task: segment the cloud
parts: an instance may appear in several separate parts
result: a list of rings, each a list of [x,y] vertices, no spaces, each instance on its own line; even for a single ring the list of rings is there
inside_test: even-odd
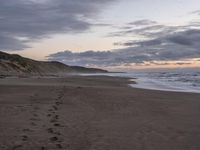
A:
[[[49,60],[55,60],[60,61],[67,64],[73,65],[96,66],[103,67],[110,66],[120,66],[122,65],[127,66],[131,64],[138,64],[138,65],[146,63],[144,62],[161,61],[179,61],[188,59],[199,58],[200,56],[200,42],[199,44],[200,36],[200,29],[188,29],[188,30],[163,34],[153,39],[146,40],[140,41],[131,41],[124,43],[120,43],[128,47],[123,48],[119,49],[104,51],[89,51],[78,53],[74,53],[70,51],[65,51],[53,54],[48,56]],[[177,64],[181,66],[181,63]]]
[[[135,27],[125,26],[121,28],[122,30],[114,32],[108,33],[107,37],[118,37],[131,36],[135,36],[149,38],[155,37],[159,35],[163,35],[174,32],[176,29],[177,31],[177,27],[173,27],[157,24],[153,25],[151,25],[145,26],[143,25]]]
[[[39,40],[39,39],[48,37],[53,34],[58,33],[76,33],[82,32],[88,29],[95,24],[93,24],[87,21],[88,18],[95,18],[99,11],[105,7],[109,3],[116,0],[100,0],[102,1],[96,0],[42,0],[38,1],[34,0],[1,0],[0,3],[0,49],[7,50],[18,50],[22,49],[27,48],[27,42],[34,40]]]
[[[25,48],[29,48],[28,47],[25,43],[26,43],[25,41],[21,42],[23,41],[16,38],[5,35],[0,35],[0,49],[5,49],[3,50],[9,49],[13,49],[13,45],[15,49],[16,50],[20,50]]]
[[[110,51],[101,51],[95,52],[97,51],[89,51],[78,53],[74,53],[70,51],[65,51],[49,55],[47,59],[52,60],[60,61],[67,64],[72,65],[94,66],[104,67],[107,66],[114,66],[125,65],[134,63],[135,64],[143,64],[144,62],[151,61],[165,61],[180,60],[200,57],[200,52],[198,49],[186,48],[180,45],[168,45],[164,47],[159,46],[155,47],[156,46],[134,47],[129,47],[127,48]]]
[[[199,44],[200,36],[200,29],[189,29],[191,30],[187,30],[182,32],[176,33],[171,36],[170,35],[168,39],[171,41],[171,42],[182,45],[189,46],[193,48],[199,49],[200,51],[199,47],[200,49],[200,42]]]
[[[136,40],[132,41],[124,42],[117,42],[113,44],[115,45],[128,46],[128,47],[133,46],[149,46],[158,45],[162,44],[162,40],[160,39],[154,39],[150,40],[136,41],[138,40],[134,41]]]
[[[109,35],[114,36],[126,36],[130,38],[130,36],[139,37],[138,39],[130,40],[124,42],[115,42],[114,45],[119,46],[125,46],[119,51],[124,51],[125,54],[127,51],[132,51],[131,53],[127,53],[129,56],[133,56],[134,59],[129,63],[136,63],[141,62],[141,64],[146,62],[159,61],[172,61],[189,59],[196,58],[200,58],[200,41],[199,43],[200,37],[200,22],[196,21],[192,21],[184,25],[178,26],[179,25],[174,26],[164,25],[160,24],[157,22],[145,20],[143,21],[139,20],[132,23],[133,26],[129,26],[129,29],[125,24],[124,28],[119,28],[119,31],[114,32]],[[178,63],[180,65],[184,63]]]
[[[63,62],[70,65],[81,65],[85,66],[93,64],[95,65],[102,63],[100,64],[105,65],[109,63],[112,63],[113,53],[110,51],[102,51],[104,52],[96,51],[89,51],[77,53],[74,53],[70,51],[62,51],[64,52],[60,52],[53,54],[49,55],[48,58],[50,60],[55,60]]]
[[[194,20],[185,24],[186,25],[172,25],[162,24],[158,22],[150,20],[137,20],[139,21],[130,22],[123,25],[117,28],[117,31],[114,31],[107,34],[108,37],[139,37],[141,40],[141,37],[146,39],[150,39],[164,36],[175,33],[188,30],[191,29],[199,29],[200,27],[200,22],[196,20]]]
[[[121,42],[117,43],[114,44],[117,45],[131,46],[158,46],[164,45],[161,47],[167,46],[165,45],[170,45],[175,44],[177,47],[177,43],[178,45],[187,46],[191,48],[198,49],[200,46],[199,39],[200,41],[200,30],[198,29],[189,29],[185,31],[175,32],[175,31],[171,33],[158,36],[155,38],[147,40],[139,41],[130,41],[122,43]]]
[[[157,24],[157,22],[155,21],[144,19],[143,20],[139,20],[132,22],[128,23],[128,25],[141,26],[145,26]]]
[[[197,11],[193,11],[188,14],[191,14],[200,15],[200,10],[195,10]]]

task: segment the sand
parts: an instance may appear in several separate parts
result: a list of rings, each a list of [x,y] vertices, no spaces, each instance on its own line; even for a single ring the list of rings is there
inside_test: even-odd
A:
[[[167,92],[138,89],[127,86],[129,82],[128,79],[107,77],[88,77],[71,76],[64,78],[11,78],[0,79],[0,150],[55,150],[59,149],[70,150],[200,150],[200,94],[172,92]]]

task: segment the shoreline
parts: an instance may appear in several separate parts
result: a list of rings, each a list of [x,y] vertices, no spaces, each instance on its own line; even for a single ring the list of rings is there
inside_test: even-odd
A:
[[[196,83],[192,83],[194,82],[188,83],[173,81],[173,82],[169,80],[170,81],[159,79],[160,78],[156,79],[150,77],[146,77],[142,76],[143,77],[138,76],[136,72],[136,74],[132,73],[127,73],[123,72],[125,73],[118,73],[96,74],[83,74],[80,76],[100,76],[104,75],[105,76],[116,77],[129,78],[131,83],[131,81],[133,81],[137,84],[129,84],[131,87],[136,88],[143,89],[160,91],[177,92],[195,93],[200,93],[200,87],[192,85]]]
[[[91,149],[96,150],[124,150],[159,149],[166,150],[179,149],[184,150],[200,148],[199,139],[200,141],[200,123],[199,118],[200,112],[199,108],[200,104],[200,94],[190,93],[168,92],[140,89],[132,88],[128,86],[130,82],[128,78],[99,76],[92,76],[88,77],[82,76],[69,76],[64,78],[10,78],[0,79],[0,133],[0,149],[18,149],[22,150],[33,149],[45,149],[52,150],[63,149],[76,150],[78,149],[87,150]]]
[[[136,79],[130,79],[130,81],[135,81],[135,84],[129,84],[130,87],[139,89],[150,90],[159,91],[168,92],[172,92],[187,93],[193,93],[200,94],[200,91],[192,89],[184,89],[173,87],[169,87],[165,85],[157,85],[157,86],[152,84],[150,85],[140,82],[137,82],[137,81],[134,80]]]
[[[57,75],[52,75],[34,76],[36,75],[28,76],[29,75],[25,76],[7,75],[0,75],[0,80],[5,79],[13,79],[11,78],[18,79],[25,79],[30,78],[32,79],[36,78],[40,79],[39,78],[43,79],[47,78],[64,78],[72,76],[83,77],[106,77],[117,78],[126,79],[130,82],[127,83],[128,88],[129,87],[144,90],[158,91],[165,92],[172,92],[185,93],[189,93],[200,94],[200,91],[199,91],[192,89],[184,89],[172,87],[170,87],[159,85],[157,88],[157,86],[152,84],[150,85],[146,85],[141,82],[137,81],[140,80],[140,79],[136,77],[120,76],[116,76],[100,74],[100,76],[97,72],[97,74],[75,74]],[[126,73],[124,72],[116,72],[119,73]],[[112,71],[111,73],[113,73]],[[114,73],[116,73],[115,71]]]

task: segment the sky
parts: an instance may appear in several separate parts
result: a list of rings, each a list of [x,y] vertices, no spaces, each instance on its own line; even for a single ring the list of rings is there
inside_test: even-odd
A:
[[[58,0],[0,0],[0,50],[9,53],[16,53],[26,57],[38,60],[44,60],[59,61],[69,65],[79,65],[83,66],[104,68],[114,70],[138,69],[153,68],[200,67],[200,0],[170,0],[166,1],[158,0]]]

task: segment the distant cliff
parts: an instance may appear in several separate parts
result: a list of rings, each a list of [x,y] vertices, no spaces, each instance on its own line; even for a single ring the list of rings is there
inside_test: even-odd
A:
[[[36,75],[52,75],[68,73],[106,73],[107,71],[105,70],[93,68],[88,68],[77,66],[69,66],[59,62],[54,61],[50,62],[46,61],[37,61],[27,58],[22,57],[19,55],[13,54],[9,54],[2,52],[0,52],[0,75],[21,75],[25,74]]]

